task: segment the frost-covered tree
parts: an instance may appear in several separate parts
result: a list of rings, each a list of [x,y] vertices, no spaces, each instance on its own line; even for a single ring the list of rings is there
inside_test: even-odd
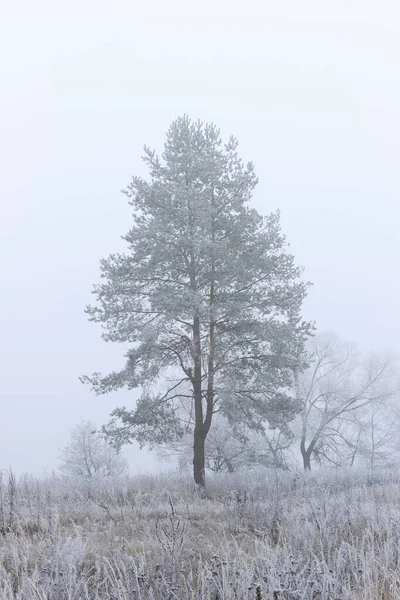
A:
[[[278,213],[263,217],[248,205],[257,181],[252,163],[244,164],[237,154],[237,142],[233,137],[224,145],[217,127],[192,121],[186,116],[175,120],[170,127],[162,157],[145,147],[144,160],[151,174],[148,181],[135,176],[125,192],[133,209],[133,225],[125,237],[128,247],[126,254],[114,254],[100,262],[103,282],[93,288],[97,303],[86,308],[90,319],[102,324],[104,340],[129,344],[125,367],[104,377],[97,373],[84,379],[100,394],[123,388],[141,387],[143,391],[135,409],[120,408],[113,411],[111,420],[105,430],[117,447],[135,438],[142,444],[157,444],[175,439],[184,433],[176,411],[175,400],[192,403],[194,412],[193,471],[196,484],[205,486],[205,443],[216,410],[249,422],[254,427],[271,417],[285,420],[285,412],[292,413],[297,402],[286,394],[293,368],[302,368],[303,344],[312,327],[301,320],[300,311],[307,290],[281,232]],[[181,383],[189,383],[190,391],[180,392]],[[169,380],[168,388],[160,392],[160,384]]]
[[[303,405],[301,420],[300,448],[305,470],[311,470],[311,462],[313,458],[319,462],[327,462],[337,466],[343,464],[353,464],[356,456],[365,446],[363,439],[368,428],[364,421],[367,415],[375,415],[372,424],[376,443],[378,430],[377,423],[378,415],[397,394],[399,389],[394,358],[386,354],[365,356],[358,352],[355,346],[338,341],[333,335],[328,334],[315,337],[309,344],[309,355],[310,367],[300,376],[295,378],[298,399]],[[378,450],[375,446],[375,457]]]
[[[104,477],[122,475],[127,469],[127,463],[125,459],[119,455],[116,449],[109,445],[102,434],[96,431],[94,424],[89,421],[82,421],[70,432],[70,442],[61,450],[60,459],[60,469],[64,474],[69,476],[88,479],[94,477]]]
[[[381,466],[399,463],[399,451],[400,423],[397,405],[398,401],[398,395],[394,395],[389,401],[374,402],[350,413],[340,416],[329,426],[317,445],[313,455],[320,465],[346,466],[363,465],[372,470],[377,466]]]
[[[278,429],[271,430],[268,426],[256,432],[243,423],[230,423],[223,413],[219,412],[214,414],[212,426],[207,436],[207,441],[205,449],[205,461],[206,469],[218,473],[226,472],[230,473],[260,465],[285,469],[288,467],[287,454],[294,441],[292,433],[286,429],[285,433]],[[169,461],[176,459],[180,469],[186,471],[193,457],[193,434],[195,425],[193,412],[187,402],[182,402],[179,413],[184,432],[184,435],[178,439],[173,440],[168,444],[162,444],[158,449],[159,459]]]
[[[376,467],[392,463],[398,463],[398,442],[400,429],[399,425],[398,410],[388,402],[383,404],[374,404],[354,415],[353,428],[358,443],[353,445],[353,450],[354,462],[364,464],[372,470]]]

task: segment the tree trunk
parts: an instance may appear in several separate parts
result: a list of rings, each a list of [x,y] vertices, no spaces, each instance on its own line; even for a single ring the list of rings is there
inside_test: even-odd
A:
[[[234,473],[234,468],[230,459],[229,458],[225,458],[225,462],[227,466],[228,472],[230,473]]]
[[[316,442],[314,440],[309,444],[308,448],[306,448],[306,444],[304,438],[301,441],[300,448],[303,460],[303,464],[304,470],[309,471],[311,471],[311,456]]]
[[[307,451],[303,452],[305,453],[302,453],[303,460],[303,464],[304,470],[309,471],[311,471],[311,453]]]
[[[193,390],[194,394],[195,422],[193,452],[193,473],[195,483],[205,489],[205,440],[208,430],[204,425],[203,414],[202,372],[201,357],[200,326],[200,319],[195,315],[193,328],[194,360]]]
[[[311,471],[311,457],[315,447],[319,439],[325,423],[320,425],[319,429],[317,431],[314,435],[307,448],[306,443],[306,436],[307,426],[306,421],[303,417],[303,426],[301,440],[300,444],[300,448],[303,460],[303,466],[305,471]]]
[[[195,422],[193,452],[193,472],[195,484],[205,489],[205,441],[211,425],[214,401],[214,362],[215,340],[215,326],[213,313],[213,309],[215,288],[214,284],[215,270],[215,264],[213,259],[212,268],[212,275],[210,288],[209,305],[209,348],[207,382],[206,401],[206,413],[204,419],[203,410],[202,367],[202,352],[200,319],[198,314],[194,315],[193,326],[194,369],[192,378],[194,396]],[[194,267],[190,275],[192,289],[197,290],[195,272]],[[215,242],[214,219],[213,214],[212,235],[212,241]],[[212,191],[212,203],[214,207],[214,191]],[[192,253],[191,262],[194,266],[194,256]]]
[[[194,433],[193,456],[193,472],[195,484],[205,489],[205,437],[204,433],[201,428],[196,427]]]

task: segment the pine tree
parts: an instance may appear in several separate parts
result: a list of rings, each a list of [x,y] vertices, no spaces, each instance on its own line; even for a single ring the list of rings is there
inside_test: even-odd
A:
[[[258,428],[261,419],[283,419],[294,411],[295,401],[283,391],[290,385],[292,370],[301,368],[304,342],[313,327],[300,319],[300,311],[308,286],[300,280],[301,270],[295,266],[293,256],[287,253],[286,242],[280,230],[278,212],[263,218],[249,205],[257,180],[252,163],[244,164],[237,154],[237,142],[233,137],[224,145],[217,127],[192,121],[185,116],[172,122],[161,158],[145,146],[144,160],[150,171],[149,182],[135,176],[125,192],[133,209],[133,225],[124,238],[128,248],[126,254],[109,256],[100,263],[103,282],[93,288],[97,303],[86,308],[90,319],[103,325],[105,341],[122,342],[130,345],[124,369],[106,376],[98,374],[82,378],[100,394],[122,388],[143,388],[135,409],[120,408],[113,411],[111,421],[105,429],[113,443],[118,446],[135,438],[143,445],[167,442],[183,434],[183,427],[176,410],[176,401],[186,400],[194,409],[193,471],[196,484],[205,485],[204,445],[217,409],[233,420],[239,418]]]

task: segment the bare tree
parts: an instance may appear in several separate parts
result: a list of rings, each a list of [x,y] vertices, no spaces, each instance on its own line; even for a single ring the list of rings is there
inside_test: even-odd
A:
[[[236,430],[235,432],[226,419],[219,414],[214,416],[214,425],[207,437],[205,448],[205,466],[207,470],[214,472],[236,472],[247,460],[248,454],[252,447],[248,440],[243,436],[243,432]],[[177,459],[181,469],[186,470],[192,459],[192,455],[194,420],[191,420],[185,429],[185,434],[179,439],[173,441],[166,447],[164,444],[160,453],[160,458],[167,459],[173,458]]]
[[[354,416],[367,407],[373,407],[375,433],[379,407],[383,406],[399,391],[395,376],[393,357],[386,355],[374,355],[364,356],[359,353],[354,346],[340,342],[331,335],[315,338],[310,345],[310,367],[301,375],[295,374],[295,386],[297,397],[303,404],[301,419],[301,431],[300,448],[305,470],[311,470],[311,462],[313,458],[320,462],[324,460],[339,466],[344,451],[354,462],[355,455],[361,448],[362,430],[354,426]]]
[[[366,463],[371,470],[380,465],[385,464],[394,459],[398,454],[399,422],[397,412],[392,405],[387,406],[371,405],[368,410],[354,416],[355,426],[358,429],[360,442],[358,446],[357,452],[360,462]]]
[[[288,433],[282,431],[278,428],[272,429],[263,428],[258,431],[254,431],[242,423],[231,424],[220,412],[214,415],[214,425],[207,438],[205,449],[205,465],[207,470],[217,473],[227,472],[231,473],[258,465],[288,469],[286,452],[293,443],[293,437]],[[185,433],[180,439],[172,441],[168,445],[162,444],[159,454],[161,460],[177,459],[181,471],[187,471],[191,459],[193,430],[195,426],[193,416],[187,413],[187,407],[182,405],[180,412],[182,416],[181,420]]]
[[[114,448],[110,446],[101,434],[96,431],[94,424],[89,421],[82,421],[71,431],[70,438],[70,442],[62,449],[60,457],[60,468],[63,473],[70,476],[85,478],[90,478],[96,476],[105,477],[109,476],[120,475],[127,470],[127,462]]]

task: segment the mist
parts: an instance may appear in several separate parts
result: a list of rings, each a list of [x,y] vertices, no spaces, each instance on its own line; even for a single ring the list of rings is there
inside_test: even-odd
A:
[[[97,397],[77,380],[81,374],[120,367],[124,348],[102,342],[99,328],[89,323],[83,309],[91,300],[91,287],[99,278],[99,259],[125,248],[120,236],[129,230],[132,212],[121,192],[133,175],[145,175],[141,159],[143,144],[162,151],[163,136],[173,118],[186,113],[194,119],[216,122],[225,138],[233,134],[239,139],[241,156],[254,162],[259,181],[253,204],[263,215],[280,208],[283,229],[298,263],[305,267],[305,278],[313,283],[302,312],[322,330],[333,330],[343,339],[357,342],[363,350],[400,349],[398,253],[399,191],[398,169],[400,84],[397,75],[400,52],[399,9],[395,2],[354,2],[254,3],[205,3],[193,9],[183,3],[155,3],[148,10],[129,2],[7,3],[1,10],[1,36],[0,190],[1,342],[0,346],[2,426],[0,444],[1,467],[37,474],[57,468],[59,449],[68,441],[69,431],[82,417],[102,426],[115,406],[132,403],[137,392],[120,392]],[[153,455],[134,444],[125,450],[132,472],[162,469]]]

